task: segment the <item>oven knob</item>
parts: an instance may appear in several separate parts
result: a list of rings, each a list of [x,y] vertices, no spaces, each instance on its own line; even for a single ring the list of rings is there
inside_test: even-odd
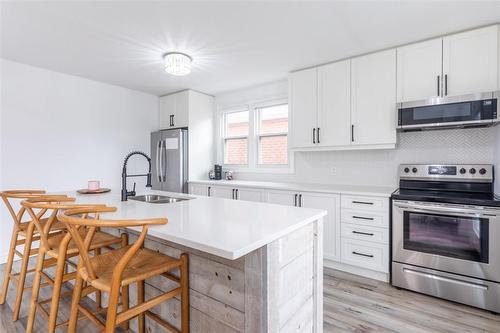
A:
[[[405,173],[409,173],[410,169],[407,167],[405,167],[404,170]]]
[[[469,170],[470,174],[475,174],[476,173],[476,169],[474,168],[472,168]]]
[[[412,172],[415,173],[419,170],[415,167],[413,169],[412,167]]]
[[[461,168],[460,171],[461,174],[465,174],[466,173],[466,169],[465,168]]]
[[[485,170],[487,169],[481,168],[479,171],[480,174],[482,175],[486,174],[487,171]]]

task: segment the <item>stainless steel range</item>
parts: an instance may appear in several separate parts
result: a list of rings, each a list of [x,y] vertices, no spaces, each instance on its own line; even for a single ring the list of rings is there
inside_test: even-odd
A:
[[[400,180],[400,188],[392,194],[392,265],[391,280],[393,285],[399,287],[474,306],[496,312],[500,312],[500,198],[495,197],[493,189],[493,165],[401,165],[399,170]]]

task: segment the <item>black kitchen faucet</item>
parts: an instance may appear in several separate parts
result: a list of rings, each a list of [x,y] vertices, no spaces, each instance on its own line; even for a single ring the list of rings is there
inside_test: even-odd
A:
[[[126,181],[128,177],[147,177],[146,187],[152,187],[151,182],[151,158],[143,152],[135,151],[130,153],[125,157],[122,172],[122,184],[121,197],[121,201],[127,201],[128,196],[136,196],[135,190],[136,184],[134,181],[134,186],[132,191],[127,191]],[[139,174],[127,175],[127,165],[129,158],[134,155],[140,155],[144,156],[147,160],[149,165],[147,174]]]

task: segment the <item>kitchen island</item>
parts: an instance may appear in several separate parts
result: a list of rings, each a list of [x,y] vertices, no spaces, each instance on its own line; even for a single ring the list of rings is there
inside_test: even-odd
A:
[[[157,194],[189,199],[173,203],[152,203],[130,200],[121,203],[119,191],[115,190],[109,193],[96,195],[82,195],[70,192],[64,194],[76,197],[78,203],[101,203],[116,207],[118,211],[102,218],[130,219],[164,217],[168,219],[168,224],[150,227],[144,246],[178,258],[182,252],[189,254],[191,332],[322,332],[323,316],[322,223],[327,211],[269,204],[196,196],[174,193],[151,191],[137,194]],[[178,327],[180,319],[180,301],[174,300],[157,306],[152,310]],[[170,290],[173,282],[158,277],[146,281],[146,297],[153,297],[160,290]],[[130,241],[134,241],[139,233],[136,227],[120,230],[107,230],[114,233],[124,232],[129,234]],[[162,331],[154,321],[148,320],[150,332]],[[132,305],[136,301],[131,297]],[[133,320],[132,329],[136,326]]]

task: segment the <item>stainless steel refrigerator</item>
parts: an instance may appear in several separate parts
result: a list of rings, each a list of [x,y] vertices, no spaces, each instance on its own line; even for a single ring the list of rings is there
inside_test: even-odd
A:
[[[152,170],[152,188],[156,190],[160,190],[173,192],[188,193],[187,183],[188,177],[188,133],[187,129],[172,129],[170,130],[163,130],[151,133],[151,148]]]

